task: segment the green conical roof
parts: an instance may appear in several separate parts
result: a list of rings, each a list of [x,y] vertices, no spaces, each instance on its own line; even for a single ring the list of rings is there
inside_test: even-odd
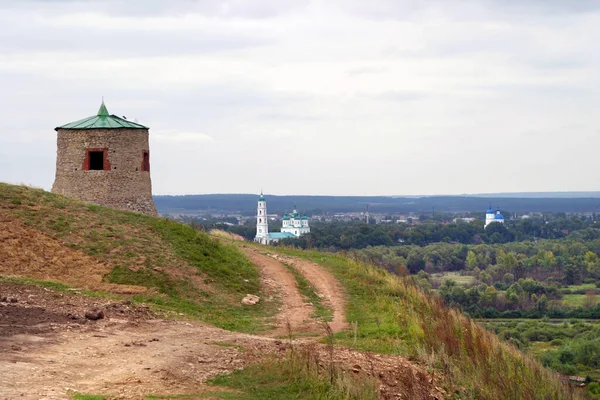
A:
[[[115,115],[110,115],[103,101],[96,115],[89,117],[57,127],[55,130],[64,129],[82,130],[89,129],[149,129],[145,126],[134,122],[129,121],[124,118],[119,117]]]
[[[102,101],[102,103],[97,114],[97,116],[109,116],[109,114],[105,105],[104,101]]]

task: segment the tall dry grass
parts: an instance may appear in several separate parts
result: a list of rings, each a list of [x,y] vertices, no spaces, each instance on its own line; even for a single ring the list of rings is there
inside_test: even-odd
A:
[[[509,399],[522,400],[546,399],[551,400],[588,398],[585,391],[570,386],[562,380],[560,375],[543,367],[539,362],[499,339],[496,335],[486,330],[457,310],[446,307],[437,295],[424,292],[413,284],[410,278],[401,278],[381,269],[350,258],[350,255],[329,254],[285,248],[278,248],[284,253],[305,258],[329,268],[346,288],[349,296],[348,307],[348,321],[358,325],[356,330],[337,334],[338,341],[351,347],[379,352],[402,354],[416,361],[427,364],[433,374],[446,383],[446,388],[456,391],[459,398],[472,399],[504,400]]]

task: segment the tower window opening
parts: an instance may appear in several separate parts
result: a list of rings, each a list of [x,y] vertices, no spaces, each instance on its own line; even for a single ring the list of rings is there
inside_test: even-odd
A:
[[[94,148],[90,149],[86,149],[84,161],[82,166],[82,170],[86,171],[91,170],[104,170],[106,171],[111,170],[111,165],[107,157],[108,150],[104,148]]]
[[[104,170],[104,152],[102,151],[90,151],[89,154],[89,170]]]
[[[142,166],[141,170],[144,171],[149,172],[150,170],[149,151],[145,150],[143,152],[143,159]]]

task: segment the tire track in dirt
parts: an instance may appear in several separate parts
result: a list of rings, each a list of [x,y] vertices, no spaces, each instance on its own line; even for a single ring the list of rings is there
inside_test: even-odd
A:
[[[332,320],[329,324],[333,332],[338,332],[348,328],[345,311],[346,307],[345,291],[340,283],[333,274],[320,265],[299,258],[279,255],[270,255],[275,259],[291,266],[301,273],[310,282],[317,292],[325,302],[333,311],[333,316]]]
[[[267,289],[270,281],[277,283],[275,290],[279,292],[282,302],[282,309],[278,317],[278,326],[276,330],[278,334],[287,333],[285,322],[289,319],[294,333],[306,333],[311,332],[323,334],[324,332],[321,322],[311,317],[314,311],[314,307],[310,303],[306,303],[303,297],[298,290],[297,283],[293,275],[287,268],[284,263],[294,268],[299,272],[309,281],[326,305],[333,310],[333,317],[329,325],[333,332],[340,332],[348,327],[345,316],[346,302],[343,287],[333,275],[321,266],[298,258],[273,254],[260,250],[243,246],[242,250],[260,269]]]
[[[315,311],[313,305],[305,301],[298,288],[296,280],[292,273],[280,262],[273,258],[262,254],[258,250],[241,245],[241,249],[245,254],[260,270],[263,287],[267,294],[278,296],[281,301],[281,307],[276,318],[276,326],[274,330],[267,332],[268,336],[277,336],[289,334],[287,325],[289,321],[291,329],[291,333],[321,333],[322,329],[318,326],[318,322],[310,317]]]

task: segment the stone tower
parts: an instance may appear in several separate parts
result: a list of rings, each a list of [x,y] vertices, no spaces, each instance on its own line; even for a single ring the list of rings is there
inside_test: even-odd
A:
[[[269,244],[269,238],[268,225],[267,212],[266,201],[261,191],[261,194],[258,200],[257,213],[257,230],[256,232],[255,241],[264,244]]]
[[[149,136],[148,127],[108,113],[103,101],[97,114],[93,116],[55,128],[57,132],[57,153],[56,174],[52,192],[84,201],[117,209],[137,212],[150,215],[157,215],[156,208],[152,198],[149,150]]]

